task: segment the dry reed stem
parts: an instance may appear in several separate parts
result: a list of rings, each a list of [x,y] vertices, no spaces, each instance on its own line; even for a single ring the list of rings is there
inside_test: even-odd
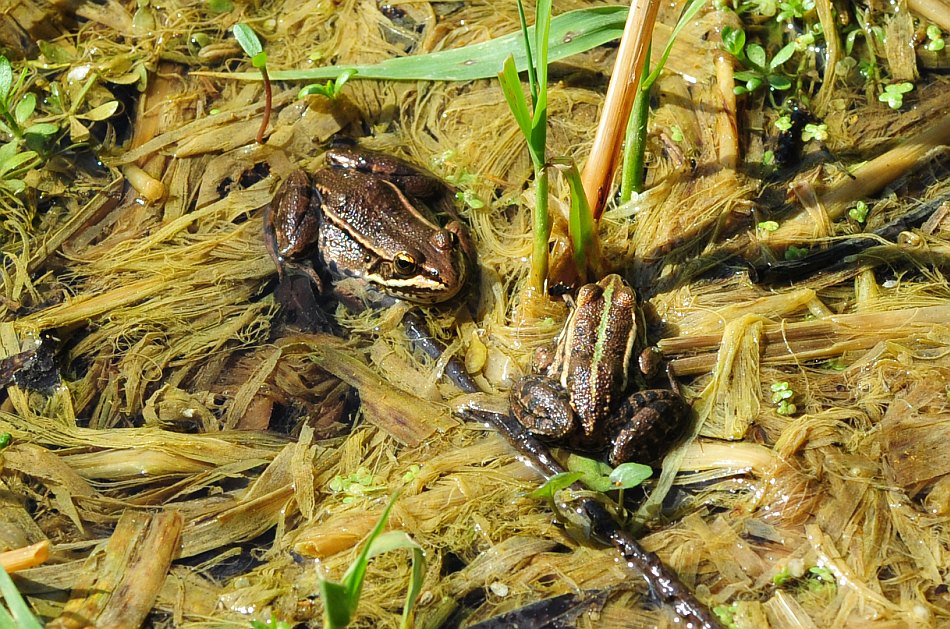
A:
[[[0,566],[8,573],[13,573],[25,569],[35,567],[42,564],[48,559],[49,555],[50,544],[49,540],[42,540],[42,541],[20,548],[0,553]]]
[[[583,185],[595,219],[599,219],[603,211],[626,124],[642,77],[646,53],[650,44],[659,4],[652,0],[633,0],[619,48],[617,58],[606,93],[604,107],[589,158],[582,173]]]
[[[907,5],[910,10],[915,13],[938,25],[944,31],[950,31],[950,4],[945,0],[907,0]]]
[[[906,336],[914,332],[928,330],[934,325],[941,325],[950,320],[950,304],[885,312],[836,315],[823,319],[767,326],[761,340],[763,360],[770,363],[823,359],[837,356],[846,351],[870,348],[881,341]],[[658,342],[660,349],[666,356],[696,352],[710,352],[702,355],[673,359],[670,364],[676,376],[695,375],[707,372],[715,366],[720,339],[717,335],[669,337]]]
[[[94,552],[87,560],[84,573],[74,587],[71,599],[66,603],[60,616],[46,626],[55,629],[79,629],[89,626],[105,629],[140,626],[144,621],[164,583],[171,561],[178,555],[182,518],[178,512],[167,511],[153,515],[129,510],[123,514],[107,544],[98,553]]]

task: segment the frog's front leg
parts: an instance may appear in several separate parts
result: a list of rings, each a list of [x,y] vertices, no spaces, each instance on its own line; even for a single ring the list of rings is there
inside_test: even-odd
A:
[[[613,466],[632,461],[647,464],[658,461],[681,435],[686,425],[689,414],[689,407],[678,393],[667,389],[654,389],[635,392],[626,398],[613,418],[611,427],[607,428],[608,433],[615,435],[608,456],[608,462]]]
[[[568,393],[559,383],[543,376],[531,375],[522,378],[512,388],[509,395],[512,415],[530,432],[539,437],[550,440],[556,440],[568,436],[575,428],[577,423],[576,416],[570,404]]]
[[[264,231],[265,245],[282,278],[287,271],[303,274],[311,279],[320,293],[324,292],[326,284],[314,266],[313,261],[316,257],[313,251],[318,238],[321,212],[319,194],[314,191],[310,177],[302,170],[294,170],[282,183],[271,202],[264,211]]]

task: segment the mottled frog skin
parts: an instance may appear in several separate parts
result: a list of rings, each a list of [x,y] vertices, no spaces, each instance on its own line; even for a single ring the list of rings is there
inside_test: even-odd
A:
[[[579,289],[573,310],[557,340],[552,363],[543,373],[527,376],[515,384],[510,395],[512,413],[531,433],[549,442],[573,449],[606,452],[606,460],[614,466],[631,461],[651,463],[662,457],[683,430],[689,409],[676,390],[662,389],[627,392],[629,371],[637,329],[636,320],[636,298],[633,290],[619,275],[609,275],[598,282],[585,285]]]

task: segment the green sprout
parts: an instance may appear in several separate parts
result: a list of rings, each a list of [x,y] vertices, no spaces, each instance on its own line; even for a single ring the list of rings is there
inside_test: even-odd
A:
[[[745,84],[734,86],[734,93],[740,95],[753,92],[767,85],[772,90],[784,91],[790,89],[792,84],[788,76],[781,73],[781,66],[790,59],[796,51],[795,41],[784,46],[769,60],[763,47],[757,44],[746,44],[746,35],[743,29],[738,29],[726,26],[722,31],[722,47],[736,58],[747,69],[734,73],[734,79]]]
[[[833,574],[830,569],[822,566],[814,566],[809,569],[809,575],[805,582],[806,588],[810,591],[816,593],[828,590],[830,588],[836,588],[836,581]]]
[[[627,126],[623,154],[623,163],[620,196],[621,204],[629,201],[634,193],[641,193],[644,188],[645,159],[650,90],[659,77],[672,51],[673,44],[681,31],[690,23],[705,5],[705,0],[690,0],[673,29],[662,54],[655,67],[650,68],[650,50],[648,49],[643,68],[650,69],[649,75],[642,80],[639,86]],[[676,141],[681,141],[682,135],[681,129],[679,135],[681,139]]]
[[[234,25],[232,32],[241,47],[250,58],[252,66],[260,70],[265,90],[265,104],[262,122],[258,132],[256,140],[258,144],[263,144],[265,132],[269,123],[272,110],[272,89],[267,68],[267,56],[257,35],[251,27],[243,22]]]
[[[866,220],[870,209],[865,201],[858,201],[855,206],[849,209],[848,214],[849,217],[856,222],[863,224]]]
[[[403,474],[402,478],[403,482],[407,483],[412,481],[418,476],[421,471],[421,466],[418,464],[411,464],[408,470]]]
[[[323,85],[319,84],[311,84],[302,88],[298,94],[298,99],[314,94],[322,95],[328,98],[333,99],[337,98],[340,94],[344,85],[352,76],[356,74],[356,71],[352,69],[346,69],[335,79],[329,79]]]
[[[12,436],[9,432],[0,433],[0,449],[6,448],[11,444],[12,440]]]
[[[790,114],[786,114],[781,116],[774,122],[774,126],[781,132],[788,132],[792,127],[792,123]]]
[[[945,42],[940,28],[933,24],[931,24],[926,27],[927,42],[924,46],[926,50],[933,52],[939,52],[945,48]]]
[[[792,415],[797,411],[797,407],[792,401],[795,395],[794,391],[790,387],[788,382],[781,382],[779,383],[773,383],[770,387],[772,392],[771,401],[777,405],[777,413],[784,416],[788,416]]]
[[[537,0],[536,7],[535,41],[532,47],[522,1],[517,1],[525,52],[528,59],[527,68],[531,100],[530,104],[523,93],[513,54],[507,57],[498,76],[505,99],[526,141],[534,170],[535,194],[535,206],[533,214],[533,244],[529,285],[536,294],[543,293],[548,270],[548,243],[551,231],[551,218],[548,211],[548,176],[546,167],[548,44],[551,20],[551,0]]]
[[[324,606],[324,629],[341,629],[349,625],[355,615],[361,594],[370,558],[394,550],[407,549],[412,552],[411,574],[409,587],[403,609],[400,629],[408,629],[413,626],[414,606],[422,587],[425,570],[425,557],[421,546],[403,531],[383,532],[397,497],[394,496],[384,510],[373,529],[367,537],[362,549],[339,582],[321,578],[320,583],[320,591]]]
[[[779,227],[779,223],[775,221],[771,220],[762,221],[757,224],[757,229],[763,237],[772,232],[776,231]]]
[[[829,138],[827,124],[823,123],[817,124],[811,123],[807,123],[802,132],[801,137],[804,142],[815,140],[821,142]]]
[[[28,74],[25,68],[15,77],[11,63],[6,57],[0,55],[0,131],[12,139],[18,144],[24,142],[33,148],[36,148],[60,130],[59,125],[47,122],[31,122],[37,103],[36,97],[33,93],[20,94]]]
[[[795,19],[800,19],[815,9],[815,0],[785,0],[779,3],[779,12],[776,16],[776,21],[781,23],[790,22]]]
[[[360,466],[355,472],[347,476],[335,475],[328,484],[328,488],[331,492],[345,494],[342,500],[343,504],[351,504],[372,494],[385,490],[386,487],[382,480],[365,467]]]
[[[719,605],[713,608],[713,612],[717,617],[722,625],[728,629],[739,629],[739,628],[735,621],[735,616],[737,612],[737,607],[735,603],[731,605]]]
[[[787,261],[791,261],[799,259],[805,256],[809,253],[809,249],[804,247],[799,247],[792,245],[787,248],[784,255],[784,259]]]
[[[604,462],[571,453],[567,462],[567,471],[553,475],[528,496],[537,499],[553,499],[556,493],[579,481],[593,491],[603,492],[629,489],[640,485],[653,474],[649,466],[633,462],[621,464],[614,468]]]
[[[898,110],[903,106],[903,95],[915,89],[913,83],[907,82],[903,82],[895,84],[891,84],[884,87],[884,92],[878,96],[878,100],[886,103],[891,109]]]

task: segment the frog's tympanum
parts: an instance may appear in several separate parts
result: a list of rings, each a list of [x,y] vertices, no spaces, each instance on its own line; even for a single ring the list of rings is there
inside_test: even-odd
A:
[[[283,182],[265,216],[265,239],[270,253],[281,273],[302,272],[313,280],[321,292],[327,292],[339,279],[354,278],[370,290],[388,296],[424,304],[438,303],[451,299],[459,292],[472,268],[473,250],[459,221],[453,220],[443,227],[436,223],[427,203],[436,203],[446,196],[448,188],[434,177],[401,160],[383,154],[349,148],[335,148],[326,153],[328,167],[309,175],[301,170],[295,171]]]
[[[626,392],[636,333],[636,298],[633,290],[619,275],[609,275],[598,282],[585,285],[579,289],[573,310],[558,339],[551,363],[544,373],[523,378],[513,387],[510,397],[513,414],[530,432],[545,440],[579,450],[607,452],[607,461],[613,465],[631,461],[650,463],[660,458],[683,429],[688,408],[677,392],[665,389]]]

